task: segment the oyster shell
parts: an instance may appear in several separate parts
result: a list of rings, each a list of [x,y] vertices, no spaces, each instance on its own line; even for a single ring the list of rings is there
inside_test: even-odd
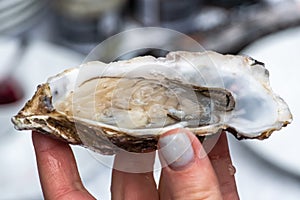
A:
[[[134,58],[130,60],[114,62],[107,64],[96,61],[87,63],[75,68],[69,69],[49,79],[46,83],[39,85],[34,96],[12,120],[17,130],[36,130],[56,137],[73,144],[80,144],[103,154],[114,154],[120,147],[126,150],[136,152],[146,152],[155,150],[159,136],[168,130],[178,127],[184,127],[189,129],[197,135],[202,136],[213,134],[223,130],[231,132],[238,138],[254,138],[263,139],[269,137],[274,130],[278,130],[292,121],[292,116],[286,103],[271,90],[269,83],[269,74],[263,63],[246,56],[223,55],[213,52],[181,52],[170,52],[166,57],[158,58],[147,56]]]

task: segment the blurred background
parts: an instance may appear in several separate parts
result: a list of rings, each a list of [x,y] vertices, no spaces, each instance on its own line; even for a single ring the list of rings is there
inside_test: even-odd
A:
[[[300,1],[293,0],[135,0],[1,0],[0,4],[0,199],[43,199],[38,178],[30,132],[18,132],[13,129],[10,119],[32,95],[39,83],[45,82],[47,78],[67,68],[81,64],[92,49],[107,38],[123,31],[130,30],[134,28],[151,26],[168,28],[185,34],[197,41],[207,50],[214,50],[222,53],[247,54],[265,63],[271,74],[271,84],[275,92],[280,94],[287,102],[294,116],[294,121],[291,125],[264,141],[238,141],[231,136],[229,138],[233,162],[237,170],[236,177],[239,192],[241,199],[290,199],[300,199],[300,154],[299,116],[300,108],[297,102],[300,92],[297,86],[300,63]],[[84,183],[90,192],[98,199],[110,199],[110,187],[111,169],[96,161],[87,150],[77,147],[73,147]],[[159,56],[166,52],[150,50],[141,52],[135,52],[134,56],[148,54]],[[143,35],[139,35],[126,42],[133,43],[143,39]],[[125,41],[121,41],[112,48],[118,48]],[[179,41],[183,44],[187,41]]]

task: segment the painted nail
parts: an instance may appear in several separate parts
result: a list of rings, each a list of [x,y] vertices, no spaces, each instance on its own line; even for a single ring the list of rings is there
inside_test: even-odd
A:
[[[161,137],[159,141],[160,152],[164,159],[166,161],[170,168],[175,169],[183,168],[191,162],[193,161],[194,157],[194,151],[191,142],[189,138],[185,133],[179,133],[176,133]]]

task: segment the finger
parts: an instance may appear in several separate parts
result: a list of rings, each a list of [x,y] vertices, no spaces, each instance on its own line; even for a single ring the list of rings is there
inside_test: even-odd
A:
[[[221,194],[219,188],[218,181],[212,166],[199,141],[192,133],[184,129],[175,129],[164,134],[159,140],[159,153],[160,159],[163,165],[167,164],[169,165],[163,167],[160,181],[159,190],[161,199],[207,199],[208,197],[212,199],[221,199]]]
[[[214,147],[209,153],[208,155],[214,168],[217,175],[220,186],[221,191],[224,199],[235,200],[235,199],[239,199],[235,180],[234,176],[235,172],[235,169],[232,163],[229,150],[226,133],[224,131],[220,136],[217,142]]]
[[[143,154],[138,154],[122,152],[115,155],[114,167],[112,175],[112,182],[111,189],[112,199],[135,200],[143,199],[144,200],[153,200],[158,199],[158,194],[152,171],[153,171],[153,167],[155,155],[155,152]]]
[[[40,180],[43,192],[45,199],[94,199],[86,190],[82,184],[77,168],[74,156],[71,149],[68,144],[59,141],[43,135],[39,133],[33,132],[32,137],[33,143],[35,150]]]

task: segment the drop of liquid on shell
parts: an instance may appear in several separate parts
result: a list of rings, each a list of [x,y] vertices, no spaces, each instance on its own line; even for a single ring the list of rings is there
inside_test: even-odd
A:
[[[234,174],[235,176],[236,170],[236,169],[233,165],[229,165],[228,168],[229,174],[233,176]]]

